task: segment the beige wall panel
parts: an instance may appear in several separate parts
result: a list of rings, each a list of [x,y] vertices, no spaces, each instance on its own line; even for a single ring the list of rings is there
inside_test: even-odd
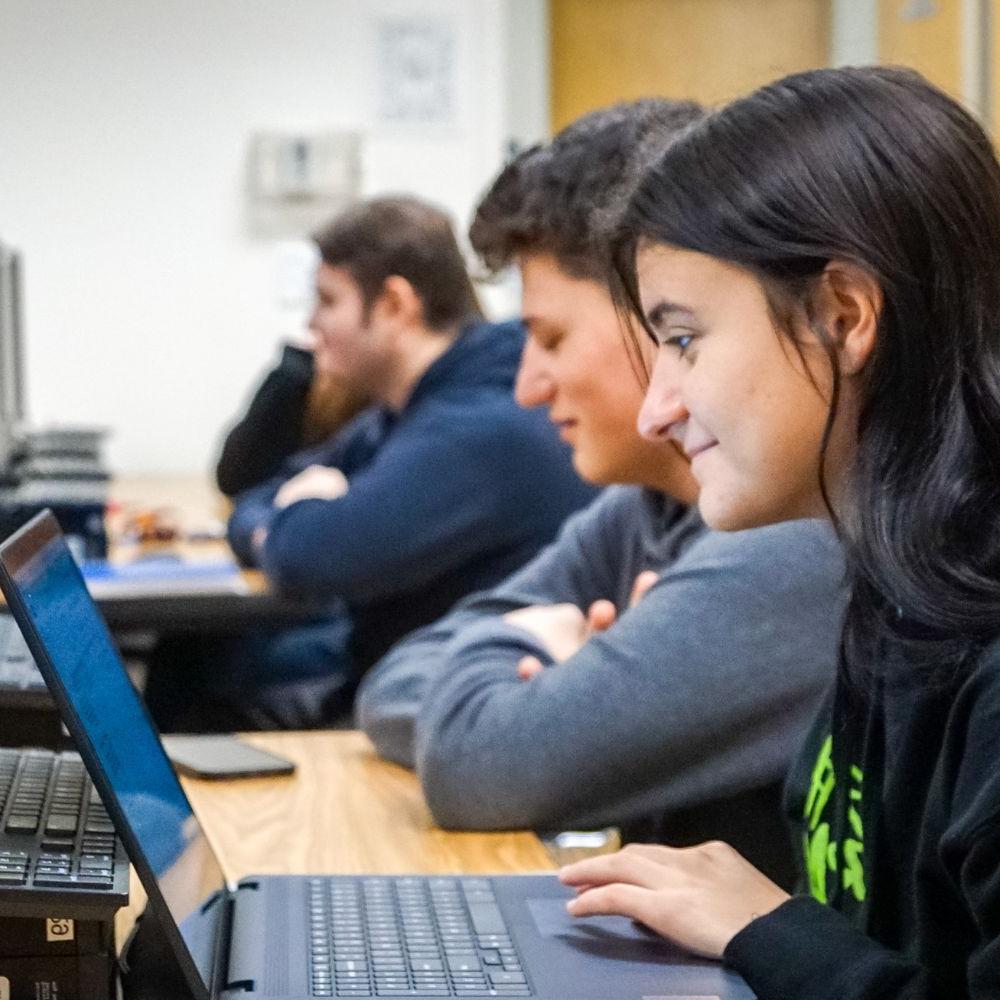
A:
[[[696,99],[710,103],[719,103],[790,72],[827,65],[829,48],[829,0],[550,0],[552,127],[558,129],[585,112],[615,101],[653,95]]]
[[[962,99],[962,47],[961,30],[962,0],[879,0],[879,62],[890,65],[904,65],[918,70],[932,82],[954,97]]]

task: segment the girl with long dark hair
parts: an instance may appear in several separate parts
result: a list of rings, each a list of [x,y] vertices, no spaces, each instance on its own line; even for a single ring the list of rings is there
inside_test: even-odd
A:
[[[687,849],[641,846],[564,868],[563,880],[579,889],[570,912],[628,914],[694,952],[724,958],[744,975],[761,1000],[1000,997],[1000,170],[988,137],[957,104],[912,72],[875,68],[806,72],[767,86],[698,123],[670,147],[634,196],[616,258],[623,299],[639,314],[659,348],[639,426],[647,436],[670,436],[688,453],[701,489],[699,506],[709,526],[734,530],[797,517],[832,517],[846,548],[849,591],[837,683],[788,785],[787,804],[802,854],[803,894],[790,897],[722,843]]]

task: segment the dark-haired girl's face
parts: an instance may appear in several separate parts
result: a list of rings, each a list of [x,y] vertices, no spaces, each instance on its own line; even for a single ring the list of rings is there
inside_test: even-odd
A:
[[[785,334],[777,330],[760,283],[746,271],[705,255],[655,244],[640,250],[637,265],[643,310],[656,334],[657,350],[652,376],[639,418],[640,432],[649,439],[674,438],[692,461],[691,469],[700,486],[699,507],[706,524],[721,530],[740,530],[778,521],[826,514],[818,478],[820,447],[827,414],[831,375],[825,353],[810,331],[799,334],[800,353]]]

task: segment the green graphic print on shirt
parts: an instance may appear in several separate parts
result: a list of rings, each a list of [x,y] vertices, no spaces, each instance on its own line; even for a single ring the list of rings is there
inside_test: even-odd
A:
[[[811,895],[825,905],[834,898],[840,888],[859,903],[863,903],[866,895],[865,877],[863,860],[864,840],[861,811],[863,771],[855,765],[850,765],[847,795],[846,823],[840,833],[841,841],[836,839],[838,827],[837,818],[839,795],[834,794],[837,789],[837,778],[833,758],[832,736],[827,736],[821,747],[813,770],[804,812],[805,823],[804,844],[805,865]]]

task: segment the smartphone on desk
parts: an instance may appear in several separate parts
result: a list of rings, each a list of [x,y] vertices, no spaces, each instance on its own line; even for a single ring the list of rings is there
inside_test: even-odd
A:
[[[293,762],[276,754],[258,748],[232,735],[196,735],[178,734],[163,736],[162,740],[168,756],[178,773],[188,776],[210,779],[225,779],[288,775],[294,773],[295,767]]]

